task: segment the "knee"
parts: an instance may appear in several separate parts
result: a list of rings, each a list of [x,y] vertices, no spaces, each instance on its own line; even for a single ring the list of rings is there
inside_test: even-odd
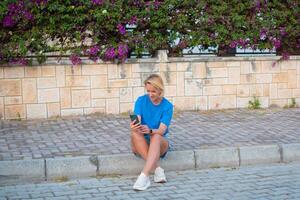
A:
[[[151,141],[155,142],[159,142],[159,144],[162,140],[162,136],[158,134],[153,134],[155,135],[151,136]]]

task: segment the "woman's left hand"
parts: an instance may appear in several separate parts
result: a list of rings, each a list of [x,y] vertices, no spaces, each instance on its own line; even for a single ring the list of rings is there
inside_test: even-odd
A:
[[[150,130],[148,126],[146,125],[142,125],[141,124],[140,129],[143,134],[149,134],[150,132]]]

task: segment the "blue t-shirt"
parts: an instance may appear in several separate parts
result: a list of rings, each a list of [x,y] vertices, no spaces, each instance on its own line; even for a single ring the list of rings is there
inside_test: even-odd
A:
[[[141,117],[141,124],[146,125],[151,129],[158,129],[161,123],[165,124],[167,127],[169,127],[172,118],[173,112],[173,107],[172,103],[167,100],[167,99],[163,97],[162,101],[157,105],[153,104],[151,100],[147,94],[144,95],[139,97],[135,103],[134,112],[136,115],[140,115]],[[167,129],[164,134],[165,136],[168,132],[168,128]]]

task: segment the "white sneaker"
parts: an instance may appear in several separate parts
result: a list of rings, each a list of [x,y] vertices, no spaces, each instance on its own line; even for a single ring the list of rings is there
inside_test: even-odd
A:
[[[137,179],[133,187],[134,190],[138,190],[141,191],[145,190],[151,185],[149,176],[147,176],[143,173],[141,173]]]
[[[161,167],[157,167],[155,170],[154,175],[154,182],[159,183],[163,183],[167,182],[167,181],[164,171]]]

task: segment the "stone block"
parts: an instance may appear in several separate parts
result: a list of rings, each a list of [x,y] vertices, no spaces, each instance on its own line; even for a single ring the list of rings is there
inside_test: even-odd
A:
[[[297,61],[295,60],[285,60],[280,63],[281,70],[292,70],[297,68]]]
[[[44,77],[42,78],[37,78],[37,88],[39,89],[48,88],[52,88],[56,87],[56,78],[54,77]]]
[[[132,65],[132,72],[136,72],[143,73],[151,74],[159,72],[159,64],[153,63],[141,63],[137,65]]]
[[[213,62],[207,62],[207,67],[212,68],[221,68],[225,67],[225,62],[215,62],[211,61]]]
[[[82,75],[82,73],[81,66],[77,66],[67,65],[69,66],[65,66],[66,74],[68,76],[78,76]]]
[[[281,72],[277,74],[273,74],[273,81],[271,82],[275,83],[279,83],[288,82],[288,73],[286,72]]]
[[[126,175],[131,174],[131,175],[140,173],[140,172],[144,165],[144,163],[143,159],[137,157],[132,154],[116,154],[114,155],[106,155],[98,156],[99,166],[99,172],[97,172],[101,175],[114,175],[112,174]]]
[[[213,168],[226,167],[238,167],[239,165],[239,161],[238,148],[234,147],[228,147],[226,148],[220,148],[204,149],[200,149],[195,151],[196,164],[196,168],[201,169]]]
[[[278,98],[292,98],[292,89],[278,89]]]
[[[11,105],[18,104],[22,104],[22,96],[14,96],[10,97],[5,97],[5,102],[4,100],[5,104],[6,105]]]
[[[92,99],[99,98],[118,98],[120,94],[119,93],[119,88],[109,88],[107,89],[92,89],[91,92]]]
[[[24,160],[4,161],[0,161],[0,176],[2,177],[6,177],[6,183],[8,183],[11,181],[17,182],[22,181],[28,180],[35,181],[44,181],[45,179],[45,167],[44,160],[42,159],[36,159],[34,160]]]
[[[159,66],[160,72],[164,71],[168,71],[175,72],[177,71],[177,63],[160,63]]]
[[[282,144],[282,154],[283,162],[289,162],[300,161],[300,143],[293,143],[291,144]]]
[[[60,88],[60,98],[61,108],[63,109],[67,108],[71,108],[71,89],[69,88]]]
[[[288,101],[287,99],[271,99],[270,102],[270,106],[275,107],[281,107],[282,108],[287,105]]]
[[[188,96],[195,96],[202,95],[203,93],[203,84],[201,79],[186,79],[185,82],[185,95]],[[216,88],[213,88],[210,90],[214,90]],[[210,92],[215,92],[213,91],[212,91]]]
[[[287,89],[288,88],[288,84],[286,83],[279,83],[277,85],[279,90],[280,89]]]
[[[222,93],[222,86],[204,86],[203,89],[203,95],[221,95]]]
[[[173,99],[173,103],[176,109],[183,110],[195,110],[196,108],[196,97],[174,97]]]
[[[142,86],[142,83],[140,78],[131,78],[133,79],[128,79],[128,87],[138,87]]]
[[[262,61],[251,61],[250,73],[260,73],[262,69]]]
[[[300,89],[293,89],[292,92],[292,97],[295,98],[300,98]]]
[[[127,79],[132,78],[132,65],[130,64],[124,63],[126,64],[121,64],[117,65],[119,73],[118,72],[118,77],[116,78],[123,79]]]
[[[109,64],[107,65],[108,79],[117,79],[118,77],[119,72],[118,70],[118,66],[115,64]],[[134,65],[134,69],[136,69],[140,66],[137,64],[132,64]]]
[[[87,115],[94,114],[105,113],[105,108],[84,108],[84,114]]]
[[[25,72],[24,67],[4,67],[4,77],[7,78],[23,78],[25,74]]]
[[[117,88],[124,87],[128,87],[128,80],[126,79],[119,79],[115,80],[109,80],[109,87],[115,88],[116,86]]]
[[[229,68],[228,71],[228,83],[231,84],[239,84],[240,82],[240,68],[233,67],[235,68]]]
[[[54,73],[56,73],[55,68],[55,66],[42,66],[41,68],[42,76],[45,77],[53,76],[57,75]]]
[[[57,87],[65,87],[66,85],[66,76],[65,67],[63,66],[56,66],[56,81],[57,81],[56,83]]]
[[[255,74],[242,74],[240,77],[240,84],[243,84],[256,83],[256,78]]]
[[[74,109],[76,108],[72,109],[61,109],[61,116],[74,116],[83,115],[84,111],[83,113],[83,108]]]
[[[178,95],[176,94],[177,88],[176,86],[175,86],[165,86],[165,96],[168,97],[172,97]]]
[[[177,72],[177,80],[176,84],[177,88],[176,86],[177,92],[177,96],[184,96],[185,87],[184,82],[185,84],[184,76],[184,72]]]
[[[134,101],[140,96],[144,94],[145,94],[145,90],[144,87],[134,87],[133,90],[133,99]]]
[[[182,62],[184,63],[177,63],[177,71],[180,72],[191,71],[192,67],[191,68],[191,63],[187,62]]]
[[[58,103],[48,103],[47,106],[47,110],[48,118],[61,116],[60,109],[60,104]]]
[[[119,98],[107,98],[106,101],[106,113],[109,114],[119,114],[120,112],[120,105]]]
[[[27,78],[22,80],[22,89],[23,99],[23,103],[37,103],[37,84],[36,79],[32,78]]]
[[[41,76],[42,75],[41,68],[42,67],[36,67],[30,66],[32,67],[25,67],[25,77],[32,78],[36,78]]]
[[[132,99],[133,95],[132,88],[120,88],[120,102],[131,102],[133,101],[133,97]]]
[[[270,96],[270,86],[269,85],[271,84],[263,84],[263,96]]]
[[[128,113],[133,111],[134,103],[130,102],[132,103],[120,103],[120,113]]]
[[[83,65],[82,68],[82,75],[106,75],[108,73],[107,70],[107,65],[105,64],[100,64],[98,65]]]
[[[20,96],[21,94],[21,81],[17,79],[3,79],[5,80],[0,80],[0,96]]]
[[[229,83],[229,79],[227,78],[210,78],[212,79],[207,79],[204,81],[210,80],[210,82],[205,84],[208,85],[206,84],[219,85],[225,85]]]
[[[5,119],[24,119],[26,115],[25,105],[7,105],[9,106],[5,106]]]
[[[168,71],[164,72],[160,72],[160,74],[162,78],[165,85],[176,85],[177,79],[177,73],[175,72],[171,72]]]
[[[195,109],[198,110],[207,110],[208,108],[208,103],[207,96],[198,96],[200,97],[196,97],[196,105]]]
[[[47,118],[47,109],[46,104],[28,104],[26,105],[27,111],[27,119],[34,119]]]
[[[253,100],[252,99],[251,97],[237,97],[237,108],[247,108],[249,105],[249,101]]]
[[[190,150],[187,150],[183,151],[169,151],[166,156],[165,158],[160,160],[160,163],[163,169],[164,169],[167,171],[178,171],[195,169],[195,160],[194,151]]]
[[[236,108],[236,96],[234,95],[225,95],[223,96],[209,96],[208,99],[208,108],[211,109],[221,109]]]
[[[59,88],[53,88],[51,89],[39,89],[38,92],[38,103],[44,103],[59,102]]]
[[[72,108],[73,108],[90,107],[91,103],[91,97],[90,90],[73,90],[71,91],[72,97]]]
[[[107,88],[108,84],[107,75],[100,75],[96,76],[91,76],[91,88]]]
[[[233,94],[237,94],[237,86],[235,85],[223,85],[222,88],[222,94],[224,95]]]
[[[66,86],[69,87],[90,87],[90,76],[66,76]]]
[[[297,75],[297,88],[300,88],[300,75]]]
[[[4,67],[0,67],[0,77],[1,79],[4,78]]]
[[[249,74],[250,72],[250,70],[252,66],[251,67],[251,62],[247,61],[242,61],[240,65],[241,67],[241,74]]]
[[[4,119],[4,114],[5,116],[4,109],[4,97],[0,97],[0,118],[1,120]]]
[[[250,94],[250,85],[238,85],[237,88],[237,96],[240,97],[248,97]]]
[[[204,62],[200,62],[202,63],[192,63],[192,66],[193,78],[206,78],[207,73],[206,71],[206,67]]]
[[[272,74],[256,74],[256,83],[272,83]]]
[[[278,89],[277,84],[270,84],[270,90],[269,88],[270,93],[270,97],[271,99],[275,99],[278,98]]]
[[[262,63],[262,67],[261,65],[262,69],[261,72],[264,73],[279,73],[280,71],[280,66],[275,62],[277,61],[263,61]]]
[[[210,67],[209,72],[210,70],[209,77],[215,78],[216,76],[216,78],[219,77],[226,77],[224,78],[228,77],[228,69],[226,68],[211,68]]]
[[[250,94],[248,95],[253,96],[259,97],[260,96],[265,96],[263,95],[264,91],[264,84],[254,84],[256,85],[251,85],[250,88]]]
[[[288,70],[288,88],[293,88],[291,89],[297,88],[297,79],[296,70]]]
[[[267,164],[276,163],[280,162],[280,150],[278,145],[264,145],[262,146],[251,146],[239,147],[240,153],[240,164],[241,166],[245,165],[262,164]]]
[[[236,67],[240,68],[241,64],[241,62],[239,61],[227,61],[226,64],[227,67],[232,67],[236,68]]]
[[[93,164],[90,160],[90,158],[86,156],[82,156],[82,157],[59,158],[50,158],[46,159],[47,173],[47,179],[50,180],[54,180],[61,177],[65,176],[71,178],[78,178],[83,177],[94,176],[96,175],[97,165]]]
[[[106,103],[105,99],[92,99],[92,107],[95,107],[93,108],[97,107],[101,107],[105,108],[106,104]]]

